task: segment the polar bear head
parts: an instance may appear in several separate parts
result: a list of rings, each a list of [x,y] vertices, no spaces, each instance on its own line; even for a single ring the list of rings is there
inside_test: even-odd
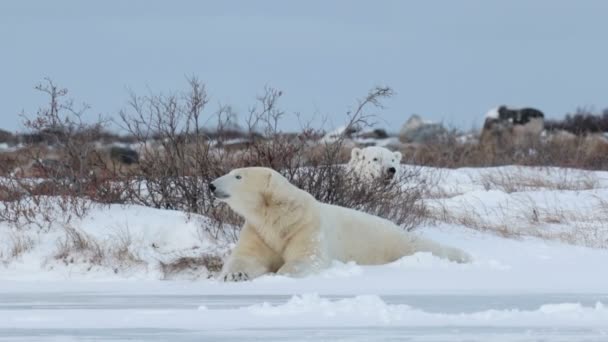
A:
[[[399,170],[402,155],[399,151],[393,152],[384,147],[370,146],[362,149],[358,148],[353,148],[351,152],[351,158],[348,165],[350,170],[356,174],[359,178],[370,180],[390,180],[396,175]]]
[[[245,217],[249,216],[274,202],[291,195],[286,193],[288,191],[293,191],[294,186],[285,178],[277,172],[269,168],[259,167],[248,167],[246,168],[234,169],[227,174],[216,179],[209,184],[209,188],[215,197],[219,201],[227,203],[234,211]]]

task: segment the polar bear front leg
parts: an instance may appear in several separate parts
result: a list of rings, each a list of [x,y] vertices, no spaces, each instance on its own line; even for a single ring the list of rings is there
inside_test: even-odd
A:
[[[277,272],[278,274],[296,277],[302,277],[320,270],[327,267],[330,263],[326,253],[322,246],[321,241],[317,241],[317,239],[304,235],[304,241],[300,241],[296,236],[286,248],[283,255],[285,262],[281,268]]]
[[[220,275],[220,279],[226,281],[244,281],[253,279],[267,273],[275,271],[281,263],[281,257],[269,248],[259,236],[253,227],[246,223],[242,229],[237,243],[230,256],[224,266]]]

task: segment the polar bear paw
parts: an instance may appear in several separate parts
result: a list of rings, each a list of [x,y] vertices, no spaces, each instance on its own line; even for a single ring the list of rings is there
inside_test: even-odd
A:
[[[246,281],[250,280],[250,278],[248,274],[244,272],[231,272],[233,273],[228,273],[226,274],[222,277],[223,281],[228,282],[233,282]]]

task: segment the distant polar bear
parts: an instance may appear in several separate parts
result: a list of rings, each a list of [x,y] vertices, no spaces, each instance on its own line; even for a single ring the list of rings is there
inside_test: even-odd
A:
[[[362,149],[358,148],[353,148],[351,151],[351,158],[348,164],[348,170],[360,179],[368,181],[383,180],[390,180],[399,172],[402,155],[400,152],[393,152],[384,147],[370,146]]]
[[[217,199],[226,203],[245,219],[237,244],[223,268],[221,276],[226,281],[237,281],[251,279],[267,273],[276,273],[284,275],[301,276],[316,272],[326,267],[334,260],[345,262],[352,261],[364,265],[384,264],[419,251],[430,252],[437,256],[461,263],[470,261],[469,255],[458,249],[449,247],[406,233],[390,221],[355,210],[319,202],[311,195],[293,185],[279,173],[271,169],[259,167],[253,167],[234,170],[210,183],[209,187]]]

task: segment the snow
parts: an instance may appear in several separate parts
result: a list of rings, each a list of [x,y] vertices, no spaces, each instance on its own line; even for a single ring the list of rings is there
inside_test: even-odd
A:
[[[413,232],[465,250],[475,259],[471,264],[458,264],[439,259],[427,253],[418,253],[383,266],[367,266],[336,262],[329,269],[302,279],[267,275],[249,282],[225,283],[217,280],[205,269],[191,270],[166,281],[160,265],[180,258],[205,254],[226,256],[231,246],[230,239],[213,240],[204,229],[210,224],[205,217],[132,205],[94,206],[85,218],[70,222],[71,226],[98,243],[109,257],[93,264],[86,255],[73,254],[68,258],[57,258],[58,248],[66,233],[59,227],[46,231],[26,227],[18,230],[0,222],[0,340],[222,340],[250,339],[277,340],[386,340],[408,338],[413,341],[608,341],[608,235],[605,224],[608,220],[608,172],[509,166],[496,168],[446,170],[427,168],[420,169],[422,177],[434,177],[436,181],[425,202],[436,219]],[[110,251],[122,242],[137,261],[131,264],[114,256]],[[31,241],[31,247],[18,256],[9,257],[16,238]]]
[[[0,152],[12,152],[17,151],[22,148],[23,148],[23,145],[21,144],[16,144],[0,143]]]
[[[315,294],[309,294],[293,297],[285,304],[273,306],[266,303],[249,307],[248,312],[254,316],[278,316],[283,317],[296,316],[300,322],[305,321],[314,321],[316,326],[345,316],[361,322],[358,324],[379,325],[403,324],[414,326],[431,326],[442,325],[475,326],[486,323],[495,326],[531,326],[553,325],[558,321],[561,326],[589,326],[608,327],[608,310],[599,301],[592,307],[585,307],[577,303],[549,304],[543,305],[536,310],[528,311],[516,310],[488,310],[479,312],[454,314],[431,313],[415,309],[407,305],[388,305],[379,297],[375,295],[366,295],[334,301],[322,298]]]
[[[347,126],[341,126],[331,131],[326,133],[319,141],[319,143],[333,143],[339,140],[346,132]]]
[[[498,119],[499,117],[499,113],[498,111],[499,107],[494,107],[496,108],[493,108],[486,113],[485,116],[486,119],[490,118],[491,119]]]
[[[160,337],[164,340],[234,340],[238,338],[272,340],[327,340],[329,335],[349,339],[382,341],[393,335],[417,341],[513,341],[601,341],[608,335],[608,308],[594,296],[586,297],[582,302],[568,302],[526,305],[522,308],[515,307],[521,302],[536,301],[534,297],[476,296],[422,296],[421,301],[412,296],[396,296],[362,295],[342,297],[325,297],[315,293],[306,293],[285,298],[274,296],[261,297],[192,295],[154,296],[126,295],[114,292],[111,284],[106,294],[78,293],[64,293],[53,296],[34,295],[16,296],[0,303],[0,337],[4,340],[64,340],[67,335],[76,340],[155,340]],[[463,306],[457,312],[441,308],[441,303],[464,303],[469,302],[490,303],[501,308],[489,308],[477,305],[471,307]],[[540,300],[570,300],[567,296],[557,297],[541,297]],[[435,307],[428,303],[437,303]]]
[[[485,114],[485,118],[498,119],[499,117],[499,108],[501,107],[496,107],[491,109]],[[520,109],[517,107],[509,106],[505,106],[506,109],[512,111],[516,111]]]
[[[506,239],[499,236],[473,231],[455,230],[445,225],[440,227],[425,228],[423,235],[444,243],[462,248],[472,254],[475,260],[472,264],[458,264],[439,259],[427,253],[419,253],[382,266],[361,266],[350,263],[335,262],[333,267],[315,275],[301,279],[270,275],[259,278],[252,282],[234,283],[224,283],[211,279],[193,283],[196,291],[212,295],[285,295],[308,292],[312,289],[324,295],[354,295],[364,293],[395,295],[406,293],[431,294],[457,293],[464,294],[497,293],[604,293],[608,288],[608,276],[599,272],[608,262],[608,250],[574,246],[534,238]],[[35,275],[36,279],[49,281],[47,291],[54,291],[52,284],[57,284],[57,291],[70,290],[76,291],[82,282],[88,283],[87,287],[102,291],[107,281],[116,281],[128,291],[135,281],[142,285],[133,290],[140,294],[155,294],[156,273],[129,274],[126,278],[119,274],[110,276],[104,274],[93,276],[94,272],[75,272],[75,266],[69,271],[57,267],[42,274],[38,269]],[[0,291],[29,291],[26,272],[10,274],[4,271]],[[191,291],[180,282],[179,291]],[[53,272],[61,273],[61,276],[49,277]],[[163,291],[171,289],[170,285],[164,285]],[[61,279],[70,279],[66,283]]]
[[[578,303],[547,304],[533,310],[488,310],[466,313],[449,314],[428,312],[401,304],[388,304],[377,295],[364,295],[336,300],[323,298],[316,294],[305,294],[291,297],[287,302],[276,305],[265,303],[226,309],[210,309],[201,305],[195,310],[174,309],[170,310],[156,310],[145,313],[137,310],[126,310],[121,320],[114,319],[115,309],[98,309],[92,314],[80,309],[73,309],[58,315],[52,315],[57,309],[9,312],[5,310],[0,313],[0,328],[26,329],[34,321],[39,329],[70,328],[76,320],[80,328],[94,328],[100,325],[110,329],[128,328],[134,326],[142,328],[167,328],[207,330],[211,329],[305,327],[354,327],[363,325],[370,326],[412,326],[416,327],[439,326],[474,327],[481,325],[497,327],[550,327],[557,324],[562,327],[594,327],[608,329],[608,309],[602,303],[598,302],[591,306],[584,306]]]

